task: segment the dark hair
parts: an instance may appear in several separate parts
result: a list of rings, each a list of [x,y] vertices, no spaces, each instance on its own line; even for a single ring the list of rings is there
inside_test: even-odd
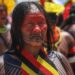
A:
[[[64,20],[61,26],[61,29],[63,29],[67,26],[70,27],[73,23],[73,18],[74,17],[70,16],[65,20]]]
[[[24,47],[23,44],[24,43],[22,38],[22,33],[21,33],[20,27],[21,28],[21,25],[23,23],[24,18],[30,10],[30,6],[32,4],[36,5],[38,9],[45,15],[45,18],[46,18],[46,14],[43,8],[42,8],[42,6],[36,3],[33,2],[23,2],[19,4],[15,7],[15,9],[13,10],[13,14],[12,14],[11,37],[12,37],[12,46],[11,47],[12,49],[16,49],[16,46],[19,46],[20,47],[19,49],[22,49]],[[48,26],[47,36],[48,36],[47,39],[48,40],[47,44],[48,43],[48,50],[52,49],[50,48],[50,43],[49,44],[50,36],[49,36],[50,29],[49,29],[50,28],[49,25],[47,24]],[[48,22],[47,22],[48,23]]]
[[[49,22],[53,25],[57,23],[57,17],[56,13],[50,13],[52,12],[48,13],[47,14],[47,15]]]
[[[69,12],[70,15],[74,13],[75,15],[75,4],[73,4],[70,9],[70,14]]]
[[[57,26],[60,27],[61,27],[63,20],[63,14],[61,12],[58,16]]]

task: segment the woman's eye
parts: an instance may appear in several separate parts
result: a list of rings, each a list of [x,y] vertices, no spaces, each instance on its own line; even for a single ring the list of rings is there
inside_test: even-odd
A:
[[[28,27],[29,25],[30,27],[34,25],[33,23],[28,23]]]
[[[41,26],[46,23],[44,22],[38,22],[38,25]]]

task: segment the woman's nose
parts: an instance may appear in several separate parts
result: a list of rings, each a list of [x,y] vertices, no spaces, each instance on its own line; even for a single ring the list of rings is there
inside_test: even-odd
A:
[[[37,25],[36,25],[33,30],[33,32],[40,33],[41,32],[41,28]]]

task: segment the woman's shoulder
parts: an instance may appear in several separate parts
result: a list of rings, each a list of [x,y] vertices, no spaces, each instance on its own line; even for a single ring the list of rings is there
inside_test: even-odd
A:
[[[7,75],[9,75],[9,71],[10,73],[10,75],[13,75],[13,71],[14,73],[14,75],[19,75],[21,74],[21,70],[20,72],[21,66],[21,62],[14,57],[14,55],[6,53],[4,55],[4,59],[3,57],[4,61],[4,65],[5,73],[6,71]],[[14,71],[14,70],[15,70],[16,71]]]
[[[6,52],[1,56],[0,57],[0,64],[3,63],[4,63],[4,66],[7,64],[11,66],[19,67],[21,64],[21,62],[17,59],[16,58],[14,54],[13,55],[13,50],[10,50]]]
[[[60,60],[64,60],[62,59],[66,58],[64,55],[57,51],[53,51],[47,55],[49,56],[48,57],[52,60],[59,59]]]
[[[61,75],[65,75],[65,74],[69,75],[73,75],[73,72],[71,67],[69,63],[67,58],[61,53],[56,51],[54,51],[48,55],[48,58],[54,63],[60,74]]]
[[[15,56],[9,53],[5,53],[4,56],[4,63],[6,63],[13,66],[18,67],[22,64],[21,63],[18,59],[17,60]]]

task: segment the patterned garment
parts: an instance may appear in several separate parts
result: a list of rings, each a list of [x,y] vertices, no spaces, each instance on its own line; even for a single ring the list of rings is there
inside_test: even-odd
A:
[[[46,55],[42,52],[40,52],[38,58],[37,56],[37,60],[30,54],[27,52],[26,52],[22,55],[24,55],[24,59],[21,63],[20,61],[15,59],[13,56],[14,55],[9,54],[5,54],[4,58],[5,62],[4,60],[5,71],[5,75],[59,75],[59,74],[55,66],[52,62],[52,61],[49,60]]]
[[[54,52],[50,53],[50,55],[48,57],[55,65],[58,70],[60,74],[61,75],[74,75],[71,67],[68,61],[65,56],[58,52],[52,51]]]
[[[20,54],[17,54],[18,58],[20,57],[21,60],[16,60],[13,56],[13,55],[9,53],[4,55],[4,61],[5,75],[74,75],[70,66],[66,58],[61,54],[57,52],[53,52],[55,51],[51,52],[47,57],[44,53],[45,52],[40,51],[39,56],[38,55],[37,60],[30,54],[28,53],[30,52],[25,51],[27,52],[21,54],[23,55],[21,58]]]
[[[38,57],[37,56],[37,60],[30,54],[28,54],[30,53],[26,51],[26,52],[21,55],[24,55],[25,59],[26,62],[24,63],[22,63],[22,69],[26,71],[28,74],[26,75],[59,75],[59,74],[54,65],[47,57],[46,55],[45,57],[45,55],[41,50]],[[28,59],[29,58],[31,59]]]
[[[4,65],[5,71],[5,75],[21,75],[20,67],[21,63],[17,60],[12,57],[11,55],[7,54],[5,54],[4,59]]]

